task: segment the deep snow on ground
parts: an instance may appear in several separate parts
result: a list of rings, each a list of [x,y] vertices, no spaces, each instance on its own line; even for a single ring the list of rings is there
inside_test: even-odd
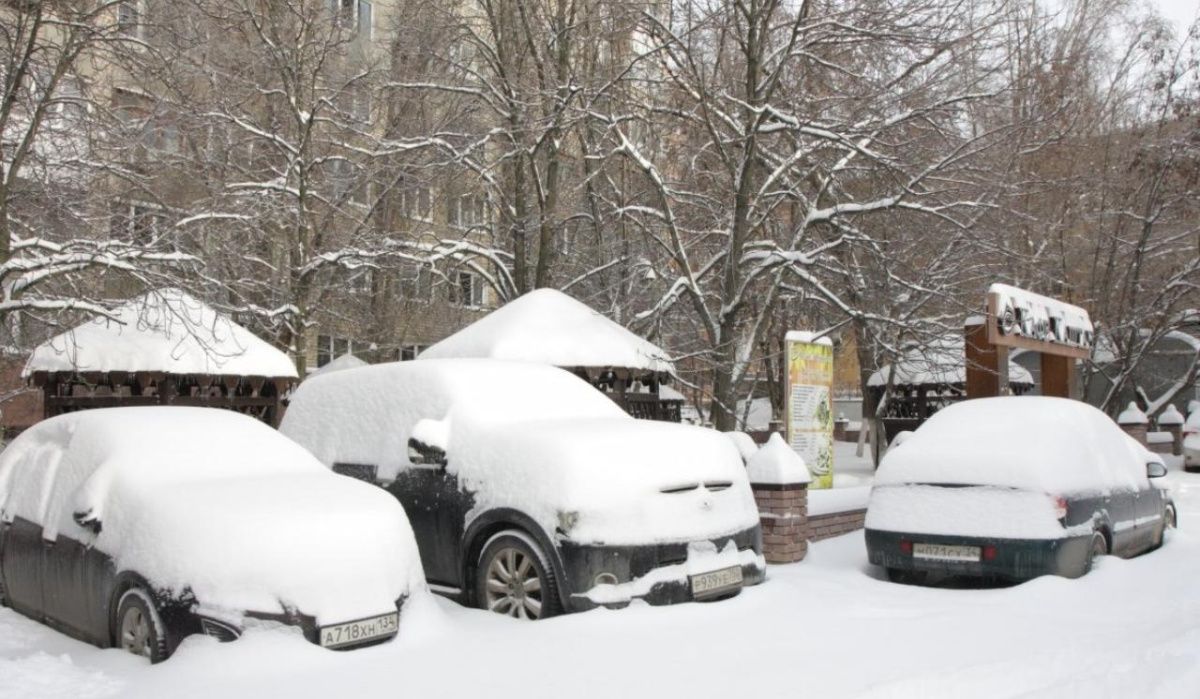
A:
[[[7,610],[0,610],[0,697],[315,697],[478,696],[535,698],[660,696],[967,697],[1157,697],[1191,699],[1200,693],[1200,477],[1175,470],[1171,475],[1182,526],[1161,550],[1129,561],[1105,558],[1094,572],[1079,580],[1045,578],[1004,589],[931,589],[890,584],[866,564],[861,532],[817,543],[803,563],[770,567],[768,582],[724,602],[592,612],[530,624],[464,608],[442,599],[422,597],[404,612],[399,639],[383,646],[348,652],[325,651],[286,631],[254,630],[235,643],[221,644],[207,638],[191,638],[170,661],[156,667],[115,650],[99,650],[69,639]]]

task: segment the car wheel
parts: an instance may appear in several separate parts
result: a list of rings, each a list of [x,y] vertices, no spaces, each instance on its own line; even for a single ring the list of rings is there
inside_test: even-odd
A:
[[[161,662],[167,658],[167,630],[149,594],[140,588],[135,587],[127,591],[122,595],[118,604],[114,645],[133,654],[148,658],[153,663]]]
[[[1108,545],[1105,536],[1099,532],[1094,532],[1093,536],[1090,542],[1083,572],[1086,574],[1094,568],[1096,558],[1107,555],[1108,553]]]
[[[562,612],[558,594],[558,585],[547,559],[535,542],[521,532],[507,531],[492,537],[484,547],[477,568],[476,601],[481,608],[520,619],[534,620],[553,616]]]
[[[1168,505],[1164,510],[1162,521],[1162,525],[1158,531],[1156,538],[1151,550],[1160,548],[1164,542],[1166,530],[1176,528],[1176,514],[1174,508]]]

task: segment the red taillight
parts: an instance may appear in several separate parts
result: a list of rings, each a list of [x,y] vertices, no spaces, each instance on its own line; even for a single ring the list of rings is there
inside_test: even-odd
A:
[[[989,545],[982,548],[982,560],[987,561],[991,561],[996,558],[997,550],[995,546]]]
[[[1066,518],[1068,510],[1068,501],[1063,497],[1059,496],[1054,498],[1054,502],[1056,517],[1061,520]]]
[[[902,539],[900,542],[900,548],[902,553],[907,554],[911,554],[913,549],[913,545],[910,540]]]

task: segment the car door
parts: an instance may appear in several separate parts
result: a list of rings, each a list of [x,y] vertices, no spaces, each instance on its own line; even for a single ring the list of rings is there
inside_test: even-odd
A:
[[[21,613],[39,620],[44,617],[45,549],[43,542],[43,521],[54,473],[61,458],[61,452],[50,444],[30,449],[21,460],[11,464],[0,492],[0,526],[3,530],[0,552],[0,580],[8,604]]]
[[[1111,554],[1126,557],[1137,551],[1139,538],[1141,534],[1137,525],[1137,517],[1139,493],[1135,490],[1114,490],[1106,499],[1106,506],[1111,522],[1113,539]]]
[[[430,582],[456,587],[462,587],[460,546],[464,532],[466,515],[474,505],[474,498],[443,465],[407,463],[399,472],[394,480],[382,485],[397,498],[404,508],[414,532],[426,577]]]

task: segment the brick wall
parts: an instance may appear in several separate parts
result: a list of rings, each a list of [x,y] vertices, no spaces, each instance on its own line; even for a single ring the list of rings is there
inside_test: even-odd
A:
[[[805,557],[807,550],[806,526],[807,520],[807,484],[753,484],[752,488],[759,511],[763,538],[763,555],[768,563],[788,563],[800,561]]]
[[[861,529],[864,525],[866,509],[820,515],[807,518],[806,535],[809,541],[818,541]]]

